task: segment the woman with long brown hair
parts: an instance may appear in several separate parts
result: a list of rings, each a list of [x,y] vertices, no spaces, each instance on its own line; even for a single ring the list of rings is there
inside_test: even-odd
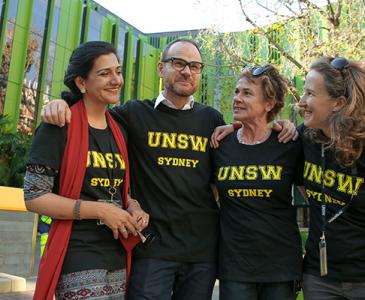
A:
[[[298,104],[303,111],[304,125],[300,130],[302,136],[305,159],[304,174],[304,183],[307,197],[310,204],[310,223],[309,234],[306,246],[303,281],[305,299],[365,299],[365,191],[364,187],[365,169],[365,154],[363,150],[365,143],[365,70],[359,63],[342,58],[323,57],[313,63],[306,77],[303,96]]]

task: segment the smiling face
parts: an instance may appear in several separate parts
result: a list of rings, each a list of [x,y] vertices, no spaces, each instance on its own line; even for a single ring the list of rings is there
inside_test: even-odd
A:
[[[83,89],[87,92],[84,95],[85,98],[105,104],[115,104],[119,102],[121,89],[124,83],[123,77],[122,76],[121,67],[115,54],[111,53],[112,54],[102,55],[95,59],[93,66],[88,75],[86,79],[81,78],[80,76],[75,79],[75,81],[80,90]]]
[[[186,98],[194,94],[198,88],[200,82],[201,74],[196,74],[191,72],[189,67],[187,65],[182,71],[175,70],[170,62],[160,62],[158,66],[158,71],[159,75],[163,80],[165,93],[165,97],[170,100],[178,99],[182,98]],[[188,62],[194,61],[197,62],[202,62],[201,56],[197,48],[193,44],[186,42],[177,42],[172,45],[168,51],[166,59],[173,57],[182,59]]]
[[[247,122],[254,123],[261,121],[267,122],[267,113],[271,110],[273,106],[272,102],[265,100],[264,93],[259,82],[254,82],[248,81],[247,77],[243,77],[238,80],[235,91],[235,94],[233,98],[233,116],[234,120],[239,121],[243,123]]]
[[[304,94],[301,98],[299,105],[303,110],[304,116],[304,125],[308,127],[316,129],[321,129],[328,136],[329,125],[330,118],[334,111],[339,110],[342,104],[341,99],[337,99],[330,96],[325,85],[325,81],[323,76],[315,70],[310,70],[306,77],[305,81],[304,90]]]

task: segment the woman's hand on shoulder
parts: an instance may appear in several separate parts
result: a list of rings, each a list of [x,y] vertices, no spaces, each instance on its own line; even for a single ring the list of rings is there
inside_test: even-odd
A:
[[[228,135],[234,131],[234,126],[231,124],[227,124],[229,125],[222,125],[215,128],[213,134],[212,132],[210,143],[211,147],[216,149],[219,148],[219,142],[225,138]]]

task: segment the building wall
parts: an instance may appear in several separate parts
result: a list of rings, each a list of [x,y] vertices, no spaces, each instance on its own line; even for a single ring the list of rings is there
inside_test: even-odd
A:
[[[155,97],[159,91],[160,83],[156,73],[156,67],[161,49],[151,44],[160,44],[160,38],[151,39],[130,25],[90,0],[0,0],[0,20],[1,24],[0,39],[0,115],[8,115],[12,121],[12,131],[18,130],[32,132],[40,120],[40,112],[43,105],[54,98],[59,98],[61,91],[65,90],[63,83],[63,78],[72,50],[83,42],[94,40],[101,40],[110,42],[116,46],[119,58],[123,66],[125,85],[122,92],[121,103],[131,99]]]

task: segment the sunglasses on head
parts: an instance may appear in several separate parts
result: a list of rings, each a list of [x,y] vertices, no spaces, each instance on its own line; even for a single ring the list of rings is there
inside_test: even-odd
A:
[[[339,57],[335,57],[330,63],[331,66],[340,71],[349,66],[349,61],[345,58]]]
[[[252,76],[257,77],[261,76],[263,74],[268,71],[271,67],[270,65],[267,65],[263,66],[247,66],[243,71],[243,73],[251,73]]]

